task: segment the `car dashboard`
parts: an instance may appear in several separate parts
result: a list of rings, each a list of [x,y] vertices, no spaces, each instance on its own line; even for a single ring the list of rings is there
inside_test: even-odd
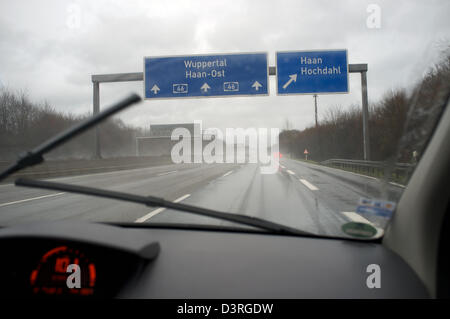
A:
[[[153,226],[134,228],[114,225],[71,221],[23,224],[0,229],[0,244],[2,255],[0,270],[3,276],[3,297],[72,298],[168,298],[172,299],[213,298],[276,298],[296,299],[305,298],[427,298],[428,294],[418,277],[402,259],[379,243],[340,239],[334,239],[281,235],[245,230],[240,231],[210,228],[157,227]],[[376,288],[369,288],[367,281],[369,276],[368,267],[374,264],[379,265],[381,272],[381,286]],[[69,271],[69,265],[78,265],[80,279],[76,287],[75,271]]]

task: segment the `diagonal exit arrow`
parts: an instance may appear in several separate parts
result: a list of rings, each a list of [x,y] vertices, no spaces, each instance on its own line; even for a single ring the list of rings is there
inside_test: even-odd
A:
[[[160,91],[160,88],[155,84],[151,89],[155,95],[159,92],[157,91]]]
[[[254,88],[255,88],[256,91],[258,91],[261,86],[262,88],[262,85],[257,81],[255,81],[252,86]]]
[[[296,82],[297,78],[297,74],[296,74],[289,75],[290,79],[283,85],[283,89],[286,89],[293,81]]]
[[[208,90],[209,88],[210,90],[210,86],[205,82],[201,87],[201,90],[206,93]]]

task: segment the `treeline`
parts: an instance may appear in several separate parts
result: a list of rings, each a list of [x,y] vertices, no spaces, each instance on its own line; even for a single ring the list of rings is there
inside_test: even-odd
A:
[[[2,87],[0,91],[0,160],[13,160],[22,152],[31,149],[47,139],[90,116],[90,114],[80,115],[58,112],[46,102],[42,103],[33,103],[24,92],[16,92]],[[109,119],[100,125],[100,135],[102,156],[107,157],[129,156],[135,154],[135,136],[142,134],[138,129],[127,126],[119,119]],[[49,153],[46,158],[62,159],[67,158],[91,158],[94,150],[94,129],[91,129]]]
[[[450,95],[450,50],[447,50],[440,62],[432,67],[410,93],[403,89],[393,90],[385,94],[380,101],[369,105],[370,150],[371,160],[381,161],[413,162],[419,159]],[[308,159],[319,161],[333,158],[348,159],[363,159],[363,142],[362,111],[361,106],[357,105],[344,110],[342,107],[336,106],[327,112],[324,118],[320,119],[318,127],[313,126],[300,131],[299,130],[285,129],[280,134],[280,151],[296,158],[304,158],[304,149],[309,151]]]

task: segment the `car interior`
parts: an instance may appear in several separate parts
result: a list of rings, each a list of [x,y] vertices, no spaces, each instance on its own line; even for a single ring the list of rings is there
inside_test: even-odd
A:
[[[382,238],[359,240],[348,238],[333,238],[289,231],[247,220],[231,219],[230,223],[247,224],[246,228],[174,224],[130,224],[98,223],[69,220],[25,223],[0,228],[0,246],[3,253],[0,268],[4,278],[1,297],[75,298],[331,298],[449,298],[450,289],[449,259],[450,219],[449,209],[450,147],[450,108],[447,104],[425,151],[400,199],[395,213]],[[75,259],[83,275],[81,290],[65,288],[67,274],[57,271]],[[378,284],[370,286],[372,265],[378,265]],[[17,185],[33,187],[33,181],[16,181]],[[62,188],[43,182],[35,187]],[[80,193],[87,192],[82,189],[65,189]],[[174,209],[189,209],[189,207],[173,206]],[[97,195],[118,199],[110,194]],[[207,213],[190,209],[194,213]]]

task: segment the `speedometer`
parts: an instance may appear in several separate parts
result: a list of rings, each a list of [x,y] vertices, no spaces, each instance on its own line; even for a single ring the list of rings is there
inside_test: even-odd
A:
[[[90,296],[94,294],[96,279],[96,268],[95,263],[86,256],[83,252],[78,249],[73,248],[64,245],[56,247],[46,252],[40,259],[36,268],[31,271],[30,278],[30,282],[32,293],[36,295],[85,296]]]

